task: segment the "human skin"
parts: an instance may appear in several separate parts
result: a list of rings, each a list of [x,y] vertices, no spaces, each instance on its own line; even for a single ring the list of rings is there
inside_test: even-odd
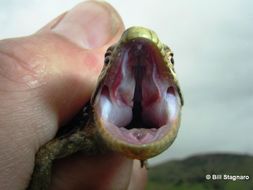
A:
[[[117,41],[124,30],[124,26],[120,17],[113,7],[106,3],[94,1],[88,1],[78,5],[71,10],[59,16],[34,34],[26,37],[2,40],[0,42],[0,169],[0,190],[8,190],[25,189],[29,182],[33,170],[35,154],[41,146],[53,138],[60,126],[70,120],[74,115],[89,99],[91,94],[95,87],[97,78],[103,66],[104,53],[109,46]],[[113,152],[108,152],[101,155],[89,156],[79,153],[55,162],[53,169],[53,176],[51,189],[101,189],[105,190],[114,189],[139,189],[144,189],[146,181],[146,170],[140,168],[139,162],[133,161]]]

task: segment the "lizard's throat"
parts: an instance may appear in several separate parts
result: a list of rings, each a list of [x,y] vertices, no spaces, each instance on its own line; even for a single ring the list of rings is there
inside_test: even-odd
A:
[[[109,68],[97,95],[94,104],[94,109],[100,127],[109,135],[117,141],[123,142],[136,145],[153,143],[162,139],[165,135],[169,133],[174,122],[177,122],[180,110],[180,104],[178,94],[175,86],[168,76],[168,69],[165,64],[162,56],[158,48],[148,41],[143,39],[136,39],[123,45],[113,58],[110,68]]]

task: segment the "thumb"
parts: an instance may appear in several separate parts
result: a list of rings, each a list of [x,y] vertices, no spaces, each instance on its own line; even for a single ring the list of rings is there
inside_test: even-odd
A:
[[[64,122],[74,115],[89,98],[91,93],[95,86],[97,78],[103,64],[103,56],[106,48],[117,40],[123,31],[123,24],[119,16],[111,6],[105,3],[92,1],[89,1],[78,5],[68,12],[58,17],[46,26],[33,35],[21,38],[4,40],[0,41],[0,141],[0,177],[0,189],[23,189],[27,181],[33,168],[34,154],[42,144],[44,144],[54,136],[57,130],[59,124]]]
[[[124,28],[121,18],[113,8],[108,4],[104,2],[89,1],[79,4],[70,11],[60,16],[39,31],[36,35],[40,37],[44,46],[45,53],[50,56],[50,61],[48,62],[49,74],[53,78],[49,81],[53,84],[55,84],[57,80],[61,85],[56,84],[57,86],[62,87],[59,92],[58,89],[50,88],[49,90],[51,98],[53,93],[58,92],[55,103],[60,103],[56,105],[56,107],[61,121],[69,117],[74,112],[80,109],[83,104],[88,101],[96,83],[98,75],[102,69],[104,58],[104,54],[107,48],[118,40]],[[67,89],[69,93],[65,93]],[[39,46],[39,51],[42,49]],[[64,102],[67,104],[62,104]]]

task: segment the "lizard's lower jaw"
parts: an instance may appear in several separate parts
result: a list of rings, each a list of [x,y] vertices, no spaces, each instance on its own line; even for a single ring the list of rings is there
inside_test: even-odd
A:
[[[118,54],[113,56],[114,62],[104,80],[96,97],[94,105],[94,110],[97,122],[102,135],[106,140],[134,147],[140,147],[158,144],[163,141],[168,141],[168,144],[172,143],[176,135],[179,124],[180,110],[181,107],[178,93],[175,85],[168,75],[168,69],[161,54],[159,49],[151,42],[145,39],[136,39],[124,44]],[[161,151],[166,146],[164,145]]]

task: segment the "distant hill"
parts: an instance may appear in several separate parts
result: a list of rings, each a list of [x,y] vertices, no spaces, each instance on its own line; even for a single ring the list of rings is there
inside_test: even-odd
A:
[[[169,161],[160,165],[153,167],[149,169],[149,180],[147,190],[214,190],[253,190],[253,156],[246,155],[228,154],[208,154],[204,155],[199,155],[193,156],[183,160],[179,160]],[[207,180],[206,177],[207,174],[212,175],[209,177],[218,177],[222,179],[217,179],[215,180],[211,179]],[[240,180],[239,178],[247,179],[249,176],[249,180]],[[224,178],[230,178],[230,180],[223,179]],[[232,180],[234,177],[235,181]],[[223,176],[228,175],[230,176]]]

